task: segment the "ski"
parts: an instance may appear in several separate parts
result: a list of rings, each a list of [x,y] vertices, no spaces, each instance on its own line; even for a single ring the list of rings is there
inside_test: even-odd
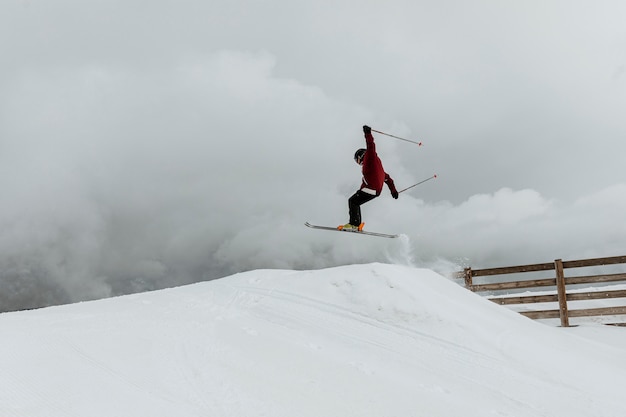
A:
[[[400,236],[396,234],[389,234],[373,232],[365,231],[360,231],[352,229],[344,230],[340,230],[335,227],[322,226],[310,224],[309,222],[305,222],[305,225],[310,228],[332,231],[350,233],[367,235],[380,237],[391,238],[397,238]]]

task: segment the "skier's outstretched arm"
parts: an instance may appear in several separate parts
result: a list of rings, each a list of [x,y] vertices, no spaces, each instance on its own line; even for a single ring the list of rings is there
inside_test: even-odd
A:
[[[367,150],[371,150],[373,154],[374,152],[375,154],[376,150],[373,136],[371,132],[371,128],[369,126],[365,125],[364,124],[363,129],[364,134],[366,141],[366,146]]]
[[[396,188],[393,179],[388,175],[390,174],[385,173],[385,182],[390,190],[391,194],[394,199],[398,199],[399,195],[399,194]]]

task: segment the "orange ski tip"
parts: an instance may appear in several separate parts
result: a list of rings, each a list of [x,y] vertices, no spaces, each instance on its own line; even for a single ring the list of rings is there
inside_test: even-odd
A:
[[[363,221],[358,227],[358,231],[362,231],[363,230],[364,226],[365,223]]]

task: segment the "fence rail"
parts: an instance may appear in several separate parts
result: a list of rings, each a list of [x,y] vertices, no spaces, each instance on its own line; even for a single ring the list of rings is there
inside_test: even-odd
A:
[[[556,260],[552,263],[546,263],[483,269],[466,268],[460,275],[464,278],[466,287],[474,292],[513,290],[529,288],[556,287],[556,293],[552,294],[497,297],[489,297],[488,299],[501,305],[506,305],[540,303],[558,303],[558,309],[546,310],[524,311],[519,313],[533,319],[550,319],[559,318],[562,327],[570,327],[569,318],[580,317],[603,316],[626,315],[626,299],[623,306],[604,307],[570,310],[567,302],[622,298],[626,298],[626,290],[605,290],[601,288],[593,291],[568,293],[567,286],[582,284],[604,284],[613,282],[626,281],[626,273],[603,274],[565,277],[566,269],[622,264],[626,264],[626,256],[611,257],[569,261]],[[479,284],[474,284],[474,277],[490,277],[504,275],[545,271],[554,271],[554,276],[547,278]],[[625,325],[620,323],[612,324]]]

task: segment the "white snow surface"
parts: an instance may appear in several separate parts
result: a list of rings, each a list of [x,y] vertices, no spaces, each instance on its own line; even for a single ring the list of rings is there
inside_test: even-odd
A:
[[[623,417],[626,411],[623,395],[626,379],[626,329],[597,325],[563,329],[536,322],[486,300],[431,270],[384,264],[363,264],[313,271],[259,270],[183,287],[90,302],[0,315],[0,417],[218,416],[223,417],[268,416],[275,417],[512,416]]]

